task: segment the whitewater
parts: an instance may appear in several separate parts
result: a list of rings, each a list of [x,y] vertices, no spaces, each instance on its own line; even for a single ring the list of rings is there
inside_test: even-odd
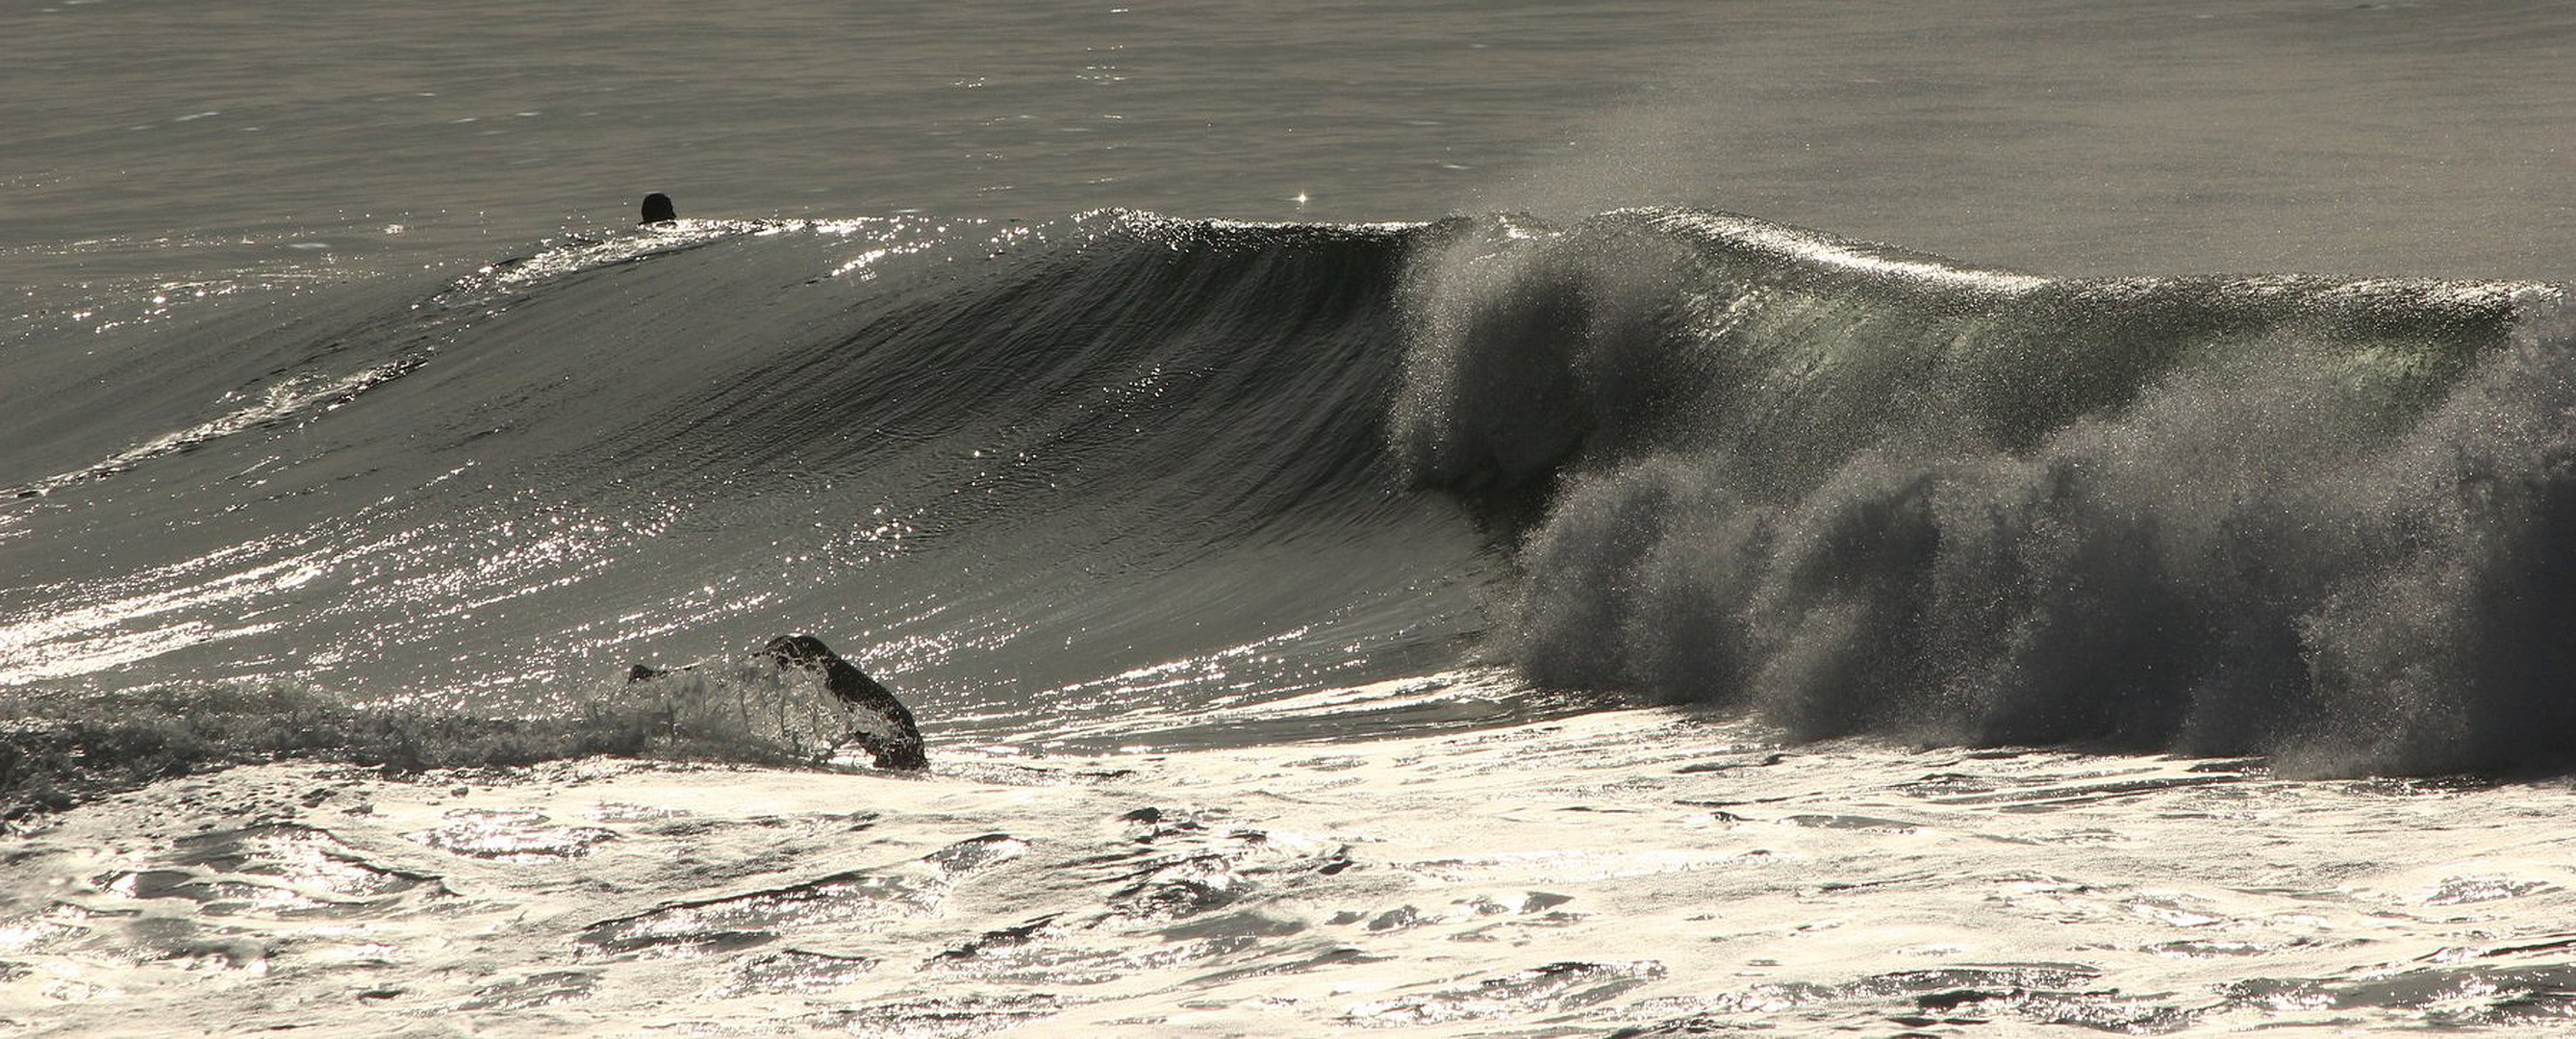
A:
[[[0,210],[0,1033],[1515,1035],[2557,1032],[2576,1020],[2576,688],[2576,362],[2565,11],[2505,5],[1424,5],[1408,8],[450,5],[352,11],[98,1],[0,7]],[[930,767],[882,770],[848,743],[852,710],[762,644],[810,633],[888,685],[919,719]],[[680,220],[637,226],[645,192],[671,192]]]

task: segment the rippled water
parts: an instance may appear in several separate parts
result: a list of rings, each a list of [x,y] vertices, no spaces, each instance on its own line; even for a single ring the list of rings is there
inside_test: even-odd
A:
[[[1643,203],[1720,208],[2012,267],[2095,274],[2267,269],[2468,277],[2560,278],[2576,178],[2559,154],[2571,89],[2559,63],[2576,23],[2552,4],[2141,3],[2032,12],[2017,4],[1488,4],[953,4],[410,5],[360,11],[299,3],[15,0],[0,7],[0,33],[18,43],[0,74],[1,179],[0,256],[32,286],[133,272],[180,278],[242,263],[361,268],[470,257],[478,262],[562,226],[622,222],[647,190],[672,192],[685,216],[855,216],[901,212],[1039,220],[1112,204],[1188,216],[1371,221],[1534,206],[1560,217]]]

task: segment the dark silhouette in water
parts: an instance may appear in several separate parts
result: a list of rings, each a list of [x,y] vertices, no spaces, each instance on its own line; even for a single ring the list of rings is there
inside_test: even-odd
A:
[[[927,766],[922,741],[913,714],[886,689],[808,634],[773,638],[763,650],[782,669],[793,667],[822,673],[827,688],[859,715],[852,739],[874,754],[878,768],[919,769]],[[882,724],[872,724],[869,714],[882,719]]]
[[[676,213],[672,201],[666,194],[656,192],[646,195],[642,202],[640,224],[648,225],[676,220]]]
[[[928,767],[914,715],[885,688],[809,634],[777,637],[765,645],[762,652],[781,670],[796,668],[820,673],[828,689],[854,712],[852,730],[843,742],[855,742],[872,752],[878,768],[919,769]],[[643,682],[695,670],[706,660],[669,668],[643,663],[634,663],[627,676],[628,683]]]

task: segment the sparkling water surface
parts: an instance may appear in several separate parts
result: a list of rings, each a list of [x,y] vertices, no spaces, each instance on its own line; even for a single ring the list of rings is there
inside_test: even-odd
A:
[[[2558,1030],[2576,1017],[2560,658],[2571,345],[2563,304],[2576,238],[2576,8],[2507,3],[1313,3],[429,4],[0,0],[0,489],[0,848],[0,1034],[296,1029],[321,1034],[2032,1034]],[[746,651],[781,630],[814,631],[888,681],[921,715],[933,768],[896,775],[835,753],[836,707]],[[633,228],[645,192],[672,194],[680,226]],[[634,660],[695,668],[630,688]]]

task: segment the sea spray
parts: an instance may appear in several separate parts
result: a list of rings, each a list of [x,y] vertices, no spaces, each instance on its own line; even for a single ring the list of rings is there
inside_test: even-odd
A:
[[[1517,221],[1467,231],[1419,255],[1411,283],[1415,334],[1389,440],[1419,482],[1459,490],[1511,524],[1521,576],[1500,637],[1533,681],[1570,687],[1643,688],[1671,701],[1739,705],[1805,739],[1867,731],[1935,742],[2061,742],[2209,754],[2277,752],[2288,769],[2338,773],[2559,767],[2576,758],[2575,658],[2556,634],[2576,612],[2576,576],[2559,547],[2576,543],[2570,340],[2555,288],[2517,284],[2275,277],[2063,281],[1983,271],[1744,218],[1669,210],[1615,212],[1560,232]]]

